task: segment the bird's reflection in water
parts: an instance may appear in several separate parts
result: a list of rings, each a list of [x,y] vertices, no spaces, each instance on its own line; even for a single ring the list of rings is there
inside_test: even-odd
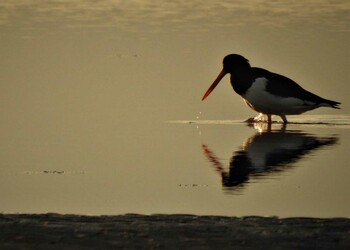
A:
[[[259,131],[246,140],[242,148],[234,153],[230,161],[230,165],[228,171],[225,167],[225,164],[221,163],[209,146],[204,144],[202,146],[205,155],[222,178],[222,184],[226,189],[233,190],[241,190],[250,178],[266,178],[274,174],[285,170],[291,167],[291,163],[295,163],[313,151],[319,148],[336,144],[338,140],[338,136],[322,137],[318,137],[314,135],[305,133],[301,131],[295,131],[287,130],[285,125],[281,128],[277,130],[272,130],[270,125],[263,123],[254,123],[253,127]]]

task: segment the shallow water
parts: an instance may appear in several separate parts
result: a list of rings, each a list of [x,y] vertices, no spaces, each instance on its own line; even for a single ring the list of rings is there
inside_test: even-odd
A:
[[[36,213],[51,212],[85,214],[162,213],[184,213],[240,216],[245,215],[305,216],[322,217],[350,217],[348,151],[350,122],[348,96],[349,70],[349,5],[347,1],[338,1],[330,4],[308,1],[277,1],[273,6],[263,1],[213,3],[209,1],[178,1],[174,3],[139,1],[127,3],[116,1],[100,1],[87,4],[83,1],[26,1],[22,2],[2,1],[0,5],[0,66],[0,140],[0,194],[1,200],[0,211],[12,213]],[[247,56],[252,64],[286,75],[300,83],[303,87],[324,97],[342,102],[342,110],[319,109],[302,116],[288,117],[292,123],[285,127],[276,122],[269,128],[264,124],[249,127],[243,120],[255,115],[232,90],[227,78],[203,103],[200,98],[220,70],[222,57],[229,53],[237,53]]]

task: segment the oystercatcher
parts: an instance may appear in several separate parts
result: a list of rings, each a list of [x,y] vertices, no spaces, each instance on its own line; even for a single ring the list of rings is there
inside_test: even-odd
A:
[[[304,89],[294,81],[282,75],[274,73],[262,68],[251,67],[248,60],[242,56],[237,54],[229,54],[223,60],[223,69],[209,88],[204,95],[202,101],[211,93],[221,80],[227,73],[231,74],[231,84],[235,92],[241,96],[248,106],[260,114],[252,120],[254,121],[261,121],[265,114],[267,117],[267,122],[271,124],[271,116],[276,115],[280,116],[284,123],[288,123],[286,115],[294,115],[299,114],[321,107],[329,107],[339,109],[340,102],[325,99]]]

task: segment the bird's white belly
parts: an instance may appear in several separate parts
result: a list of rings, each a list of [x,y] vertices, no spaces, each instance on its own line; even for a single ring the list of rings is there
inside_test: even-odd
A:
[[[282,115],[293,114],[299,114],[311,109],[313,108],[306,106],[304,101],[297,98],[291,97],[280,97],[269,93],[266,90],[267,78],[257,78],[253,83],[251,87],[247,91],[247,92],[242,96],[248,105],[250,107],[256,111],[261,113],[268,114]]]

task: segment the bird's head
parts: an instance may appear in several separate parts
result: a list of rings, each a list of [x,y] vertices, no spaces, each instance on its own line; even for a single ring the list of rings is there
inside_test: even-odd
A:
[[[234,74],[234,72],[240,69],[250,67],[249,62],[247,59],[240,55],[236,54],[232,54],[225,56],[223,60],[223,69],[209,88],[204,95],[202,99],[203,100],[212,92],[219,83],[221,80],[227,73]]]
[[[230,74],[234,73],[234,71],[241,68],[250,67],[249,62],[247,59],[240,55],[236,54],[231,54],[226,56],[225,56],[223,60],[223,69],[226,73],[230,73]]]

